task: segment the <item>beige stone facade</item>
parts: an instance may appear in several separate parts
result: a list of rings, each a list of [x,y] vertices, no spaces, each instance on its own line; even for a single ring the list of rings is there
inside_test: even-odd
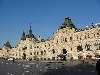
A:
[[[89,57],[94,58],[100,55],[100,27],[99,23],[98,25],[93,25],[93,23],[91,27],[87,27],[83,29],[77,29],[73,23],[72,22],[70,18],[65,18],[65,21],[64,22],[60,27],[54,34],[54,37],[51,39],[49,38],[45,40],[43,38],[42,40],[40,36],[39,35],[38,40],[32,33],[31,25],[30,28],[28,36],[27,34],[26,36],[24,32],[23,31],[22,37],[19,43],[16,48],[11,48],[11,49],[7,51],[8,48],[5,48],[5,45],[0,52],[0,56],[3,57],[14,57],[16,59],[25,59],[30,60],[28,59],[37,60],[58,60],[63,59],[61,60],[72,59],[77,59],[82,58],[84,59]]]

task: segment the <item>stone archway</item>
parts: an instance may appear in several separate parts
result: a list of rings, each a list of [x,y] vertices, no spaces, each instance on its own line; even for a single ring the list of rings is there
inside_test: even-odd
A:
[[[62,49],[62,53],[65,54],[67,53],[66,49]]]
[[[58,56],[62,59],[61,60],[65,61],[66,60],[67,50],[66,49],[62,49],[62,54]]]
[[[24,52],[22,58],[24,61],[26,58],[26,54]]]

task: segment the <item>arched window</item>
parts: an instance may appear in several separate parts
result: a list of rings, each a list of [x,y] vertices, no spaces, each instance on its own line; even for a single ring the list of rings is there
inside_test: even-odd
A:
[[[44,49],[44,54],[45,56],[46,52]]]
[[[97,33],[98,38],[99,37],[99,33]]]
[[[61,49],[63,50],[63,54],[66,54],[67,53],[66,49]]]
[[[45,46],[46,48],[46,45]]]
[[[88,38],[90,38],[89,34],[88,33]]]
[[[94,36],[95,38],[95,33]]]
[[[37,54],[38,56],[39,52],[37,52]]]
[[[72,41],[72,37],[70,37],[71,42]]]
[[[34,52],[34,55],[36,55],[36,52]]]
[[[52,53],[55,54],[55,50],[53,48]]]
[[[88,44],[86,44],[85,47],[87,51],[90,50],[90,45]]]
[[[77,46],[77,50],[78,52],[83,50],[82,46],[78,45],[80,46]]]
[[[65,38],[65,42],[67,42],[67,38]]]
[[[30,52],[30,55],[32,55],[32,52]]]
[[[41,55],[43,55],[43,51],[41,51]]]

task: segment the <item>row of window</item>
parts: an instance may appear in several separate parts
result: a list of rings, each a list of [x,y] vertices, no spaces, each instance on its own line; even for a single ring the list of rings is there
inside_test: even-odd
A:
[[[40,46],[36,46],[33,48],[40,48]],[[47,47],[47,45],[44,45],[44,47]],[[51,46],[49,43],[48,46]]]
[[[63,38],[63,40],[61,37],[61,43],[66,42],[67,42],[67,38]],[[88,34],[89,35],[85,35],[84,38],[85,39],[91,38],[92,37]],[[80,36],[80,38],[78,35],[77,40],[81,39],[80,40],[84,39]],[[69,40],[72,41],[75,37],[74,38],[72,37],[71,36]],[[100,37],[100,34],[98,33],[97,32],[97,37]],[[96,34],[94,34],[94,37],[96,37]],[[57,38],[57,44],[59,42]]]
[[[45,51],[40,51],[40,53],[38,52],[34,52],[34,55],[40,55],[38,54],[42,55],[46,55],[46,51],[44,50]]]

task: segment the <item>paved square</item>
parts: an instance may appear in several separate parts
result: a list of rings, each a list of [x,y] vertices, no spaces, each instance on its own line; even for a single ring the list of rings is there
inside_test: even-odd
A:
[[[55,61],[57,62],[51,61],[53,62],[49,61],[43,61],[45,62],[41,61],[30,61],[32,62],[26,61],[15,61],[15,63],[12,63],[12,61],[4,60],[0,60],[0,75],[97,75],[95,68],[96,67],[89,64],[80,62],[81,61],[63,61],[65,62],[59,61]]]

